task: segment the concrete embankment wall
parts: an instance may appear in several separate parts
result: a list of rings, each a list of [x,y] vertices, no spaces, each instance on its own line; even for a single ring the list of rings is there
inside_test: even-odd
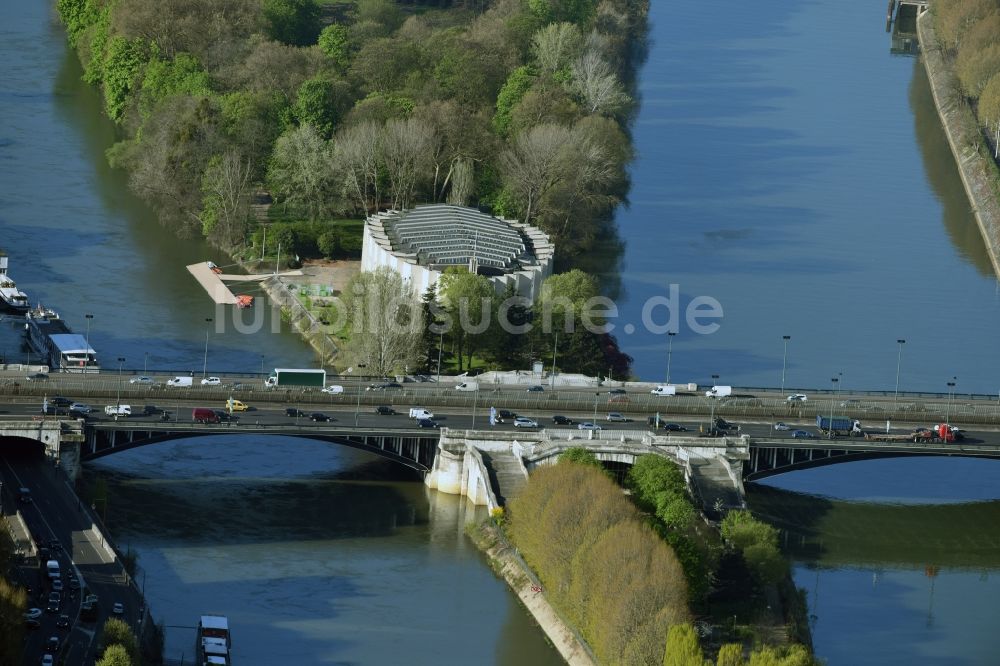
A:
[[[261,283],[262,287],[272,301],[288,312],[288,320],[303,337],[317,352],[323,360],[324,365],[328,364],[336,355],[338,350],[332,338],[322,330],[322,325],[313,314],[309,312],[283,282],[276,278],[270,278]]]
[[[932,12],[926,10],[917,18],[917,30],[922,52],[921,56],[930,82],[930,88],[960,175],[993,266],[995,275],[1000,279],[1000,205],[994,192],[995,170],[989,162],[991,158],[979,150],[974,150],[972,146],[985,144],[972,110],[960,93],[952,62],[938,45]]]

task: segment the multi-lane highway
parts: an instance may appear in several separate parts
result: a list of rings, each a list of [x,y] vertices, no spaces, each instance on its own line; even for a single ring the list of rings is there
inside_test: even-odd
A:
[[[129,585],[121,564],[113,560],[98,536],[91,531],[91,514],[83,507],[62,473],[42,458],[29,453],[13,453],[8,451],[0,461],[0,478],[3,482],[4,510],[11,515],[18,508],[41,555],[37,561],[25,560],[18,568],[18,577],[30,589],[29,606],[42,609],[38,628],[28,632],[24,655],[24,664],[38,664],[51,637],[57,637],[59,642],[57,663],[90,664],[94,661],[97,637],[104,620],[112,614],[115,602],[122,604],[121,618],[138,630],[143,602],[133,585]],[[44,570],[47,558],[59,561],[63,588],[57,611],[46,610],[53,586]],[[98,595],[96,620],[85,621],[80,618],[80,608],[85,594]],[[31,502],[22,501],[16,491],[21,488],[30,489]]]

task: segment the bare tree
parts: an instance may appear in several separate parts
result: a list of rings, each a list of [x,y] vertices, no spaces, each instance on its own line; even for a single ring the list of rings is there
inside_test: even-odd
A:
[[[535,56],[538,66],[542,73],[552,74],[570,63],[578,54],[583,37],[575,24],[563,22],[550,24],[539,30],[535,34],[532,41],[532,50]]]
[[[501,167],[505,183],[520,200],[524,211],[524,221],[529,222],[535,214],[538,201],[545,193],[567,176],[565,164],[559,159],[572,140],[572,133],[569,128],[553,124],[541,124],[521,134],[514,139],[513,146],[501,154]]]
[[[449,204],[461,206],[467,205],[472,193],[474,189],[474,171],[473,166],[469,160],[461,158],[455,160],[452,170],[451,185],[447,200]]]
[[[381,146],[381,155],[386,171],[392,198],[392,208],[403,209],[407,208],[412,200],[416,184],[422,175],[430,169],[432,152],[437,140],[433,127],[419,119],[409,118],[405,120],[390,119],[384,128]]]
[[[591,113],[615,114],[631,100],[625,93],[617,76],[596,49],[590,49],[577,59],[572,66],[573,88]]]
[[[245,237],[249,215],[249,198],[253,170],[249,158],[244,158],[236,149],[229,149],[226,153],[211,160],[203,177],[203,188],[205,196],[205,206],[202,212],[203,225],[209,236],[225,246],[233,247],[242,242]]]
[[[344,178],[344,185],[350,197],[357,199],[360,209],[366,213],[378,208],[379,198],[378,188],[381,129],[375,122],[367,121],[346,128],[336,136],[334,154],[338,167]]]
[[[358,361],[366,363],[369,373],[380,376],[389,376],[409,365],[415,366],[423,331],[423,308],[408,282],[400,274],[388,267],[380,267],[374,271],[359,273],[353,278],[345,291],[348,309],[352,321],[351,348]]]

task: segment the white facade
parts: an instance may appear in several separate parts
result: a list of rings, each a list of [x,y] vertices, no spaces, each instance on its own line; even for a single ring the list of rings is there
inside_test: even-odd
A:
[[[535,227],[512,220],[491,217],[474,209],[441,204],[418,207],[407,211],[388,211],[369,216],[363,229],[362,271],[372,271],[382,266],[392,268],[411,284],[417,295],[436,284],[443,271],[442,261],[451,265],[490,264],[494,271],[503,270],[502,274],[487,276],[500,294],[512,283],[519,295],[536,301],[545,278],[551,275],[555,249],[547,235]],[[410,212],[419,214],[422,228],[432,228],[434,238],[401,241],[398,228],[410,223]],[[507,270],[496,265],[504,263],[503,253],[513,256],[510,246],[514,231],[522,245]],[[490,233],[490,225],[506,238],[498,240],[499,233]],[[500,250],[488,247],[502,243]],[[431,265],[428,256],[439,260]],[[418,232],[408,236],[421,236]],[[442,249],[441,244],[451,245]]]

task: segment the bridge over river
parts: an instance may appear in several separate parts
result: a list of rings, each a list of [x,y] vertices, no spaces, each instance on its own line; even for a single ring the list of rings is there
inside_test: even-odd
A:
[[[470,416],[457,414],[449,418],[455,425],[439,429],[416,427],[413,421],[400,416],[383,419],[371,417],[378,425],[306,420],[300,417],[276,423],[266,418],[229,424],[207,424],[149,419],[79,419],[8,416],[0,419],[0,438],[4,447],[42,444],[48,457],[56,462],[73,479],[79,474],[80,462],[181,438],[259,435],[302,437],[360,449],[421,471],[427,485],[449,493],[463,494],[475,503],[495,507],[503,505],[522,485],[533,467],[554,463],[568,447],[585,447],[608,465],[631,465],[638,455],[662,455],[682,466],[694,495],[709,514],[744,505],[744,482],[790,471],[867,459],[912,456],[954,456],[1000,459],[1000,435],[988,432],[959,443],[877,442],[858,438],[794,439],[775,437],[768,425],[726,437],[684,432],[667,433],[634,426],[594,431],[571,428],[493,429],[480,420],[480,428],[464,427]]]

